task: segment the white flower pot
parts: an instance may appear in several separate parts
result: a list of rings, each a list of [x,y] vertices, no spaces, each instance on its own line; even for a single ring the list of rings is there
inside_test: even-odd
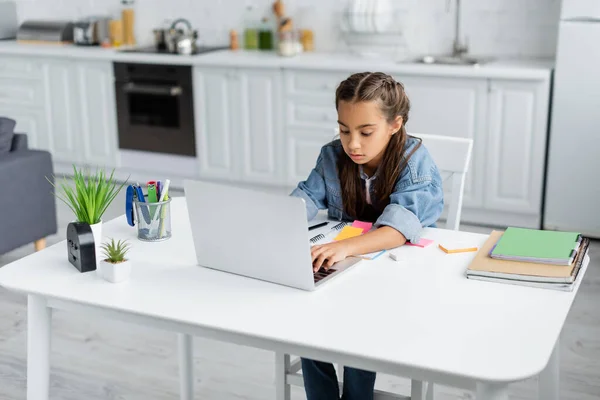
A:
[[[129,278],[131,271],[131,263],[129,260],[114,264],[103,260],[100,261],[98,271],[105,280],[113,283],[117,283],[125,281]]]

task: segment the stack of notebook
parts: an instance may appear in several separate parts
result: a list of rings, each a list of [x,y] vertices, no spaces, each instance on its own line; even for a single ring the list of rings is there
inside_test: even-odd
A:
[[[493,231],[487,241],[481,248],[468,268],[466,273],[468,278],[567,291],[571,291],[580,277],[584,275],[589,259],[588,255],[589,239],[583,238],[580,234],[571,232],[559,232],[517,228],[508,228],[505,232]]]

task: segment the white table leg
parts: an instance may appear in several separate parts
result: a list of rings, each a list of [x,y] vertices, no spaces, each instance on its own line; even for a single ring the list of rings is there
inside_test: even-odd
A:
[[[286,377],[290,370],[290,356],[291,355],[279,352],[275,352],[275,374],[276,396],[276,400],[290,400],[291,398],[290,384],[286,383]]]
[[[193,400],[194,394],[194,385],[193,362],[193,339],[191,335],[179,333],[178,336],[179,363],[180,383],[180,400]]]
[[[538,388],[540,400],[559,400],[559,381],[560,377],[559,370],[559,355],[560,347],[559,340],[556,341],[554,349],[547,365],[543,371],[539,374],[539,384]]]
[[[28,312],[27,341],[27,400],[48,400],[49,396],[49,365],[51,341],[51,321],[52,311],[47,305],[46,299],[36,295],[28,295]]]
[[[508,400],[508,384],[501,384],[477,383],[476,388],[476,400]]]

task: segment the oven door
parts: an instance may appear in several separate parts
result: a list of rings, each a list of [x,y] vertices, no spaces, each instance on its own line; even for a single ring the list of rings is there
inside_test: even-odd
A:
[[[193,103],[192,87],[170,82],[152,82],[144,80],[140,81],[116,81],[116,97],[119,133],[119,148],[179,155],[195,156],[196,152],[194,128]]]

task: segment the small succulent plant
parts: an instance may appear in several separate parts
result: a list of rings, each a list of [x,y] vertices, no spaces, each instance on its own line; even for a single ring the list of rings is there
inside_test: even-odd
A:
[[[127,253],[130,249],[130,245],[128,244],[126,240],[120,240],[116,241],[113,237],[109,242],[102,244],[101,247],[105,256],[105,261],[115,264],[116,263],[127,261],[125,257]]]

